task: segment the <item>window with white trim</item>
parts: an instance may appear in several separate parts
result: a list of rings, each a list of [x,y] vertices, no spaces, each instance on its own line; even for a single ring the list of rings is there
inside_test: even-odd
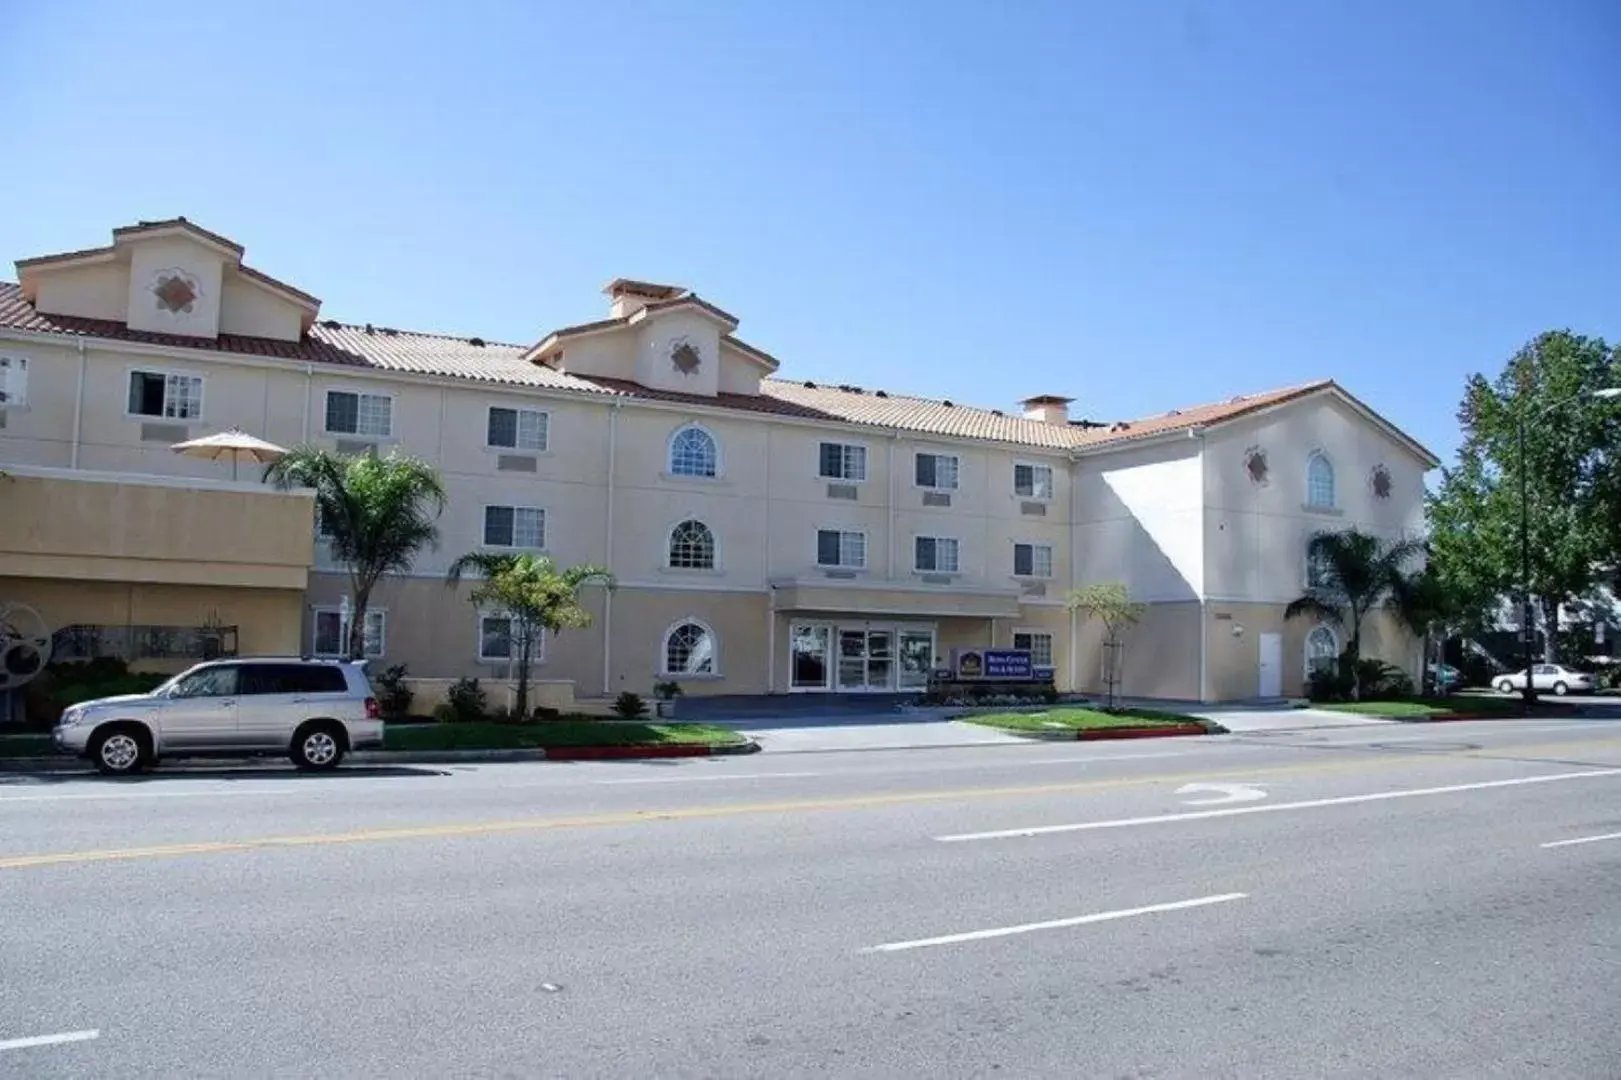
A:
[[[855,569],[864,569],[866,565],[866,533],[854,530],[820,529],[817,533],[817,565],[823,567]]]
[[[195,420],[201,417],[203,382],[202,376],[144,370],[137,370],[130,373],[128,411],[131,415],[170,419]]]
[[[1306,506],[1316,509],[1332,509],[1336,506],[1335,472],[1332,464],[1324,453],[1320,451],[1312,453],[1307,465],[1307,481]]]
[[[675,569],[692,569],[711,570],[715,568],[715,538],[711,529],[701,521],[689,519],[680,523],[670,532],[668,552],[668,567]]]
[[[1014,494],[1018,497],[1039,500],[1050,500],[1053,496],[1053,470],[1050,466],[1027,463],[1015,463],[1013,467],[1014,477]]]
[[[939,491],[952,491],[958,489],[960,466],[959,458],[955,455],[918,452],[915,457],[915,469],[914,480],[917,487]]]
[[[0,356],[0,407],[25,405],[27,401],[27,386],[28,362],[26,358],[18,356]]]
[[[1014,543],[1013,575],[1018,577],[1051,578],[1053,571],[1053,547],[1047,544]]]
[[[488,409],[486,445],[492,448],[537,452],[544,452],[548,449],[549,431],[549,414],[539,410],[492,406]]]
[[[824,479],[849,482],[864,482],[867,477],[867,451],[864,445],[829,442],[821,442],[819,449],[819,476]]]
[[[500,505],[491,505],[484,508],[483,544],[488,547],[543,549],[545,545],[545,512],[542,508]]]
[[[1013,635],[1013,649],[1027,651],[1031,654],[1031,665],[1036,668],[1053,668],[1053,635],[1047,632],[1025,631],[1015,631]]]
[[[690,477],[713,478],[718,475],[718,445],[714,437],[704,428],[695,425],[682,428],[671,438],[669,469],[671,475]]]
[[[1311,630],[1307,636],[1305,646],[1305,673],[1308,678],[1314,673],[1332,674],[1336,669],[1339,653],[1337,636],[1329,626],[1319,625]]]
[[[959,569],[959,541],[955,538],[919,536],[915,538],[915,569],[920,572],[943,573],[957,573]]]
[[[480,614],[478,618],[478,658],[480,662],[498,663],[519,660],[522,645],[519,620],[504,614]],[[546,636],[544,627],[537,627],[534,632],[535,637],[531,649],[531,663],[544,661]]]
[[[325,432],[332,434],[387,438],[392,436],[392,397],[388,395],[344,391],[327,391],[325,405]]]
[[[317,656],[328,657],[345,656],[348,644],[344,639],[343,613],[339,608],[323,607],[315,610],[314,615],[312,652]],[[363,638],[363,653],[366,658],[377,658],[383,656],[386,645],[386,611],[369,607],[365,615]]]
[[[716,637],[709,628],[692,619],[675,625],[666,633],[662,653],[662,674],[673,677],[716,674]]]

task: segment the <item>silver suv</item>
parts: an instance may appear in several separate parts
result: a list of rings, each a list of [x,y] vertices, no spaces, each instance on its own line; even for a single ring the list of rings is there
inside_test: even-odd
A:
[[[126,776],[169,756],[226,756],[286,753],[301,770],[334,769],[348,750],[382,746],[384,726],[362,662],[266,658],[224,660],[200,664],[172,678],[149,694],[112,697],[79,703],[66,709],[53,732],[55,747],[89,758],[104,774]]]

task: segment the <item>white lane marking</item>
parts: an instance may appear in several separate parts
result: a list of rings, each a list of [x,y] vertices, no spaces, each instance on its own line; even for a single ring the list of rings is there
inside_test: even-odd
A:
[[[1545,849],[1556,848],[1605,841],[1621,839],[1621,832],[1618,832],[1544,843],[1538,846]]]
[[[946,843],[979,840],[1018,838],[1060,833],[1107,829],[1316,808],[1499,788],[1621,775],[1621,768],[1543,775],[1428,788],[1399,790],[1256,806],[1237,807],[1132,818],[961,834],[935,837],[937,841]]]
[[[299,794],[300,790],[291,787],[256,789],[218,789],[138,791],[59,792],[46,794],[0,795],[0,803],[123,799],[282,795]]]
[[[85,1030],[0,1041],[0,1052],[19,1049],[93,1040],[99,1037],[99,1030]]]
[[[729,781],[759,780],[779,778],[795,778],[816,777],[824,774],[813,772],[783,772],[760,774],[728,774],[660,777],[648,778],[644,777],[595,780],[590,782],[599,785],[616,785]]]
[[[953,934],[929,938],[883,944],[862,949],[862,953],[892,952],[1017,935],[1044,930],[1065,928],[1229,902],[1248,897],[1243,893],[1228,893],[1187,900],[1105,912],[1070,918]]]
[[[1174,794],[1178,796],[1203,793],[1212,793],[1214,797],[1184,800],[1187,805],[1212,805],[1241,802],[1257,801],[1267,797],[1267,793],[1258,787],[1244,784],[1212,783],[1192,783],[1181,786]]]

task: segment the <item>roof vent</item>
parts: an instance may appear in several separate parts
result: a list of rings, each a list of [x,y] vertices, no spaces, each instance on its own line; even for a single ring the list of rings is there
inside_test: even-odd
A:
[[[1172,417],[1180,415],[1181,410],[1177,409],[1173,409],[1169,411],[1164,415]]]
[[[1244,395],[1237,395],[1229,400],[1229,403],[1239,403],[1245,401],[1247,397]]]
[[[887,398],[888,396],[887,392],[881,389],[874,391],[874,396],[880,398]]]
[[[369,335],[375,333],[373,325],[369,322],[364,325],[364,332]]]
[[[941,402],[943,407],[950,408],[954,407],[954,404],[951,400],[947,399]]]
[[[991,415],[1000,417],[1004,415],[1002,411],[997,409],[990,410]]]
[[[387,336],[397,336],[400,332],[394,328],[383,327],[383,333]]]
[[[1129,430],[1131,426],[1129,422],[1120,421],[1110,425],[1108,429],[1111,432],[1121,432]]]
[[[468,339],[468,343],[472,346],[482,348],[486,346],[486,341],[480,337],[475,337]]]
[[[328,329],[335,330],[340,329],[342,325],[337,319],[328,319],[323,321],[321,325]]]
[[[810,380],[805,380],[804,387],[810,389],[816,389],[817,387],[816,383]]]

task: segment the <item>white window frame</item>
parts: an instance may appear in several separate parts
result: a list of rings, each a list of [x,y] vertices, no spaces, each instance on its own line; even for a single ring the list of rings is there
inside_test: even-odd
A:
[[[206,414],[206,375],[195,371],[148,366],[134,365],[127,368],[123,388],[124,402],[123,407],[126,418],[142,422],[170,422],[188,424],[196,424],[204,421]],[[132,378],[137,374],[163,377],[164,381],[164,398],[159,415],[139,413],[129,409]],[[168,410],[170,403],[170,379],[188,379],[196,381],[196,415],[185,417],[169,415]]]
[[[486,409],[485,422],[485,446],[487,450],[515,454],[549,454],[551,414],[548,410],[510,404],[489,404]],[[490,442],[489,437],[491,413],[497,409],[517,413],[514,432],[515,442],[513,446],[504,446]],[[525,414],[538,417],[541,437],[539,447],[521,445],[520,437],[523,427],[523,418]]]
[[[913,458],[913,466],[911,479],[913,487],[920,490],[936,492],[954,492],[960,489],[961,473],[961,456],[954,453],[926,450],[915,450]],[[939,484],[939,461],[935,464],[936,482],[930,486],[917,482],[918,459],[926,456],[938,459],[949,459],[952,463],[952,482],[948,485]]]
[[[700,422],[692,421],[680,425],[672,431],[666,443],[663,475],[679,481],[708,482],[720,480],[724,475],[724,457],[722,441],[713,429]],[[684,433],[693,430],[700,432],[709,439],[714,449],[714,462],[715,470],[713,475],[689,473],[679,473],[674,470],[674,452],[677,439]]]
[[[325,388],[321,401],[321,424],[323,433],[329,437],[354,440],[392,441],[394,437],[395,394],[345,386]],[[360,427],[361,404],[360,399],[369,397],[389,401],[389,431],[380,434],[357,431],[350,432],[333,430],[328,426],[329,400],[333,394],[349,394],[357,397],[356,427]]]
[[[13,354],[0,354],[0,409],[19,409],[26,408],[28,404],[29,357]],[[126,407],[128,389],[126,384]]]
[[[1308,510],[1321,511],[1329,511],[1337,509],[1339,504],[1338,496],[1339,492],[1337,470],[1331,457],[1321,449],[1315,449],[1306,457],[1304,505]],[[1329,501],[1325,503],[1314,501],[1312,471],[1315,464],[1320,461],[1329,469]]]
[[[547,550],[550,524],[548,509],[539,506],[504,503],[486,503],[481,506],[479,525],[479,547],[502,552],[543,552]],[[512,542],[508,544],[496,544],[488,542],[487,523],[487,513],[491,507],[514,510],[514,516],[511,537]],[[535,546],[517,544],[517,511],[534,511],[540,515],[540,544]]]
[[[1012,562],[1012,576],[1021,580],[1044,581],[1053,580],[1056,552],[1053,544],[1049,543],[1029,541],[1015,541],[1013,545]],[[1022,575],[1017,569],[1017,551],[1018,547],[1029,547],[1031,551],[1031,573]],[[1045,574],[1037,572],[1037,561],[1036,552],[1041,549],[1047,549],[1047,570]]]
[[[817,526],[813,534],[814,556],[814,565],[821,569],[865,571],[868,567],[870,550],[870,537],[865,529],[836,526]],[[834,532],[840,535],[840,558],[844,557],[845,537],[855,535],[860,536],[862,545],[862,561],[859,566],[845,563],[829,564],[820,561],[820,536],[821,532]]]
[[[1027,501],[1051,502],[1056,496],[1056,482],[1057,470],[1049,463],[1027,460],[1014,460],[1013,465],[1012,490],[1015,498]],[[1030,468],[1032,472],[1031,494],[1021,494],[1018,489],[1018,470],[1022,467]],[[1047,494],[1035,494],[1036,487],[1034,470],[1045,470],[1047,474]]]
[[[1055,670],[1056,636],[1053,631],[1033,628],[1015,628],[1012,632],[1012,646],[1015,650],[1019,649],[1018,639],[1023,636],[1033,639],[1039,637],[1046,638],[1048,647],[1047,663],[1038,663],[1033,647],[1029,650],[1032,655],[1032,667],[1041,670]]]
[[[655,669],[660,678],[686,680],[707,680],[722,678],[722,650],[719,636],[706,620],[691,615],[681,617],[669,624],[659,636]],[[697,673],[673,672],[668,669],[668,646],[671,635],[681,627],[689,624],[696,626],[707,634],[711,643],[711,662],[709,671]]]
[[[694,513],[681,516],[667,527],[663,534],[663,546],[662,565],[664,569],[677,573],[708,574],[719,573],[721,565],[721,548],[719,535],[714,526],[701,515]],[[708,567],[692,567],[675,565],[672,560],[672,552],[675,530],[689,522],[694,522],[704,527],[709,533],[711,545],[712,565]]]
[[[915,573],[928,574],[957,575],[961,574],[961,543],[959,538],[934,534],[915,534],[913,538],[913,568]],[[919,540],[929,540],[935,544],[935,558],[937,566],[933,568],[925,568],[918,564],[918,549],[917,545]],[[949,544],[954,557],[950,567],[939,567],[939,556],[942,544]]]
[[[342,657],[348,644],[340,639],[337,651],[324,651],[319,648],[319,622],[322,615],[330,615],[339,619],[339,635],[343,634],[342,609],[337,605],[317,605],[312,609],[311,638],[311,652],[314,656],[327,658]],[[377,628],[375,637],[377,646],[375,651],[367,647],[363,648],[364,659],[377,659],[386,655],[387,639],[387,609],[369,605],[365,617],[369,624],[375,619]]]
[[[817,473],[819,479],[836,483],[865,483],[868,477],[871,456],[870,449],[866,443],[823,438],[817,440]],[[860,451],[861,470],[859,476],[841,475],[829,475],[823,471],[823,447],[832,445],[841,448],[841,472],[848,472],[852,459],[850,451],[855,450]]]
[[[1333,643],[1332,662],[1337,663],[1341,650],[1339,635],[1333,627],[1325,623],[1318,623],[1308,631],[1303,641],[1303,677],[1309,680],[1313,671],[1312,661],[1311,638],[1320,631],[1327,633]]]
[[[489,656],[484,653],[484,643],[483,624],[485,620],[505,620],[509,623],[508,634],[509,643],[516,654],[516,633],[512,625],[517,621],[513,617],[501,611],[479,610],[475,616],[475,653],[480,664],[516,664],[518,660],[517,654],[504,657]],[[537,631],[535,643],[530,659],[531,665],[545,662],[547,639],[546,628],[540,627]]]

